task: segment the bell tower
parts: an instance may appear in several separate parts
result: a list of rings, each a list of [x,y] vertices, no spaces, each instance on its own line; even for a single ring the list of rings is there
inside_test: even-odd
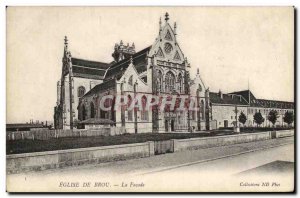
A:
[[[127,45],[124,45],[122,39],[119,44],[117,43],[115,44],[114,51],[112,55],[112,56],[114,59],[114,61],[118,62],[122,60],[130,57],[134,54],[135,54],[135,45],[136,44],[132,43],[131,47],[128,42]]]

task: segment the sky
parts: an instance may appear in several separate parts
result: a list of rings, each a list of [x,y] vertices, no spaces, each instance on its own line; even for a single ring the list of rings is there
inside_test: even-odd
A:
[[[205,86],[216,92],[220,90],[224,93],[248,89],[248,85],[257,98],[290,101],[294,100],[294,19],[292,7],[122,7],[7,7],[7,70],[7,123],[14,123],[27,122],[31,119],[43,121],[47,120],[52,121],[57,95],[56,84],[61,76],[64,35],[68,36],[69,42],[69,49],[73,57],[111,63],[114,44],[122,40],[125,44],[134,42],[138,51],[153,44],[159,30],[159,18],[162,17],[163,22],[165,12],[169,12],[170,24],[177,23],[177,40],[184,54],[191,64],[191,78],[195,75],[198,67]]]

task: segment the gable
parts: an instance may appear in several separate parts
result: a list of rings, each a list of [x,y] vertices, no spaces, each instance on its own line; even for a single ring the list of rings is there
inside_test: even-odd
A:
[[[177,41],[176,40],[176,36],[172,28],[169,24],[170,23],[166,23],[160,32],[159,36],[156,39],[149,54],[149,56],[151,56],[156,55],[157,59],[161,61],[173,62],[174,63],[183,64],[184,62],[184,55],[181,50]]]

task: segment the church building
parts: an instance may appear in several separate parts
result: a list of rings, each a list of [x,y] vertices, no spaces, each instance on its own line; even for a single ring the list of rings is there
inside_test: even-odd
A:
[[[109,63],[88,60],[72,57],[68,44],[67,38],[65,38],[64,54],[62,60],[62,73],[61,78],[57,83],[57,104],[54,109],[54,124],[56,129],[71,129],[79,127],[81,123],[88,123],[89,120],[95,123],[101,124],[110,123],[117,127],[122,127],[127,133],[172,132],[208,130],[215,129],[219,127],[227,127],[232,126],[232,111],[237,108],[240,111],[244,111],[248,115],[253,105],[253,100],[245,98],[245,94],[241,93],[236,93],[226,94],[210,92],[201,79],[198,68],[195,78],[190,76],[191,65],[183,52],[177,39],[177,28],[176,23],[171,25],[169,21],[169,16],[167,12],[164,21],[159,20],[159,28],[157,36],[152,45],[136,52],[134,44],[126,45],[121,41],[115,44],[113,54],[112,52],[113,61]],[[100,100],[109,95],[126,97],[129,107],[136,96],[140,95],[143,102],[146,105],[148,96],[157,96],[161,97],[178,96],[182,98],[194,98],[195,110],[189,110],[167,109],[162,110],[154,106],[151,110],[143,107],[139,109],[120,108],[116,109],[112,108],[103,110],[100,106]],[[116,102],[115,98],[112,98],[103,105],[110,106],[114,106]],[[293,109],[293,104],[285,102],[287,108]]]
[[[113,121],[115,125],[124,127],[128,133],[186,131],[192,128],[199,130],[210,129],[211,122],[209,112],[209,92],[206,88],[201,79],[198,71],[196,77],[192,79],[190,77],[190,71],[191,67],[186,57],[182,51],[176,37],[177,36],[176,23],[172,26],[169,22],[169,16],[166,12],[164,24],[159,20],[159,29],[158,34],[152,45],[145,48],[137,52],[134,45],[126,45],[122,42],[115,44],[114,51],[112,54],[114,61],[108,63],[79,59],[72,56],[68,48],[68,41],[65,37],[65,43],[63,59],[62,76],[57,85],[57,103],[54,116],[55,124],[55,128],[71,129],[77,126],[77,123],[91,118],[100,119],[108,119]],[[102,97],[106,95],[118,95],[127,96],[130,102],[137,93],[146,95],[183,95],[197,97],[196,103],[199,107],[199,111],[161,111],[155,108],[150,111],[146,109],[136,110],[126,110],[122,109],[103,111],[99,106],[99,102]]]

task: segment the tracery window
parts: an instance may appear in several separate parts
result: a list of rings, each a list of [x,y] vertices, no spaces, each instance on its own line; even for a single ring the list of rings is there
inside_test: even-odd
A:
[[[178,79],[178,85],[179,93],[183,92],[182,91],[182,76],[183,75],[179,74]]]
[[[175,77],[173,73],[169,71],[166,75],[165,80],[165,91],[168,92],[172,92],[174,89],[175,81]]]

